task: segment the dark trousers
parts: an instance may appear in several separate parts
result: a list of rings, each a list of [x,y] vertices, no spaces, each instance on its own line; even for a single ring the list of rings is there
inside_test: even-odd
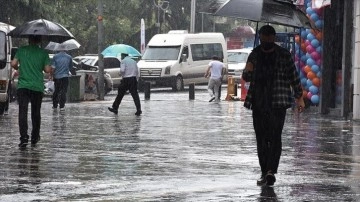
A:
[[[31,139],[37,140],[40,135],[41,115],[41,106],[42,102],[43,94],[42,92],[34,91],[27,89],[18,89],[17,92],[19,108],[19,116],[18,118],[20,134],[20,140],[23,141],[28,141],[29,137],[28,132],[28,107],[29,101],[31,104],[31,114],[32,126]]]
[[[69,81],[68,77],[63,77],[65,78],[55,79],[54,78],[55,91],[53,94],[52,99],[53,103],[53,107],[56,109],[59,103],[60,108],[66,107],[65,106],[66,101],[66,97],[68,86]]]
[[[253,109],[253,124],[256,135],[257,147],[258,156],[259,162],[261,169],[262,174],[266,174],[270,169],[273,173],[277,173],[278,168],[281,154],[282,150],[282,141],[281,136],[284,124],[286,112],[285,108],[281,108],[277,109],[272,109],[268,112],[265,113],[263,110],[259,110]]]
[[[140,100],[137,89],[138,82],[136,77],[126,77],[128,78],[123,78],[118,88],[118,94],[112,106],[113,109],[118,110],[120,104],[127,90],[129,90],[130,93],[134,101],[137,111],[141,111],[141,107]]]

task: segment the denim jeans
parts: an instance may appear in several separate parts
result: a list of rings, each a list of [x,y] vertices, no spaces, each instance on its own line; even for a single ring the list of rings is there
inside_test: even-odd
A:
[[[28,104],[31,103],[31,116],[32,126],[31,139],[36,139],[40,136],[41,114],[41,107],[43,95],[43,92],[34,91],[27,89],[21,88],[17,90],[18,101],[19,107],[19,117],[18,117],[20,136],[20,141],[22,141],[27,142],[29,138],[28,131]]]

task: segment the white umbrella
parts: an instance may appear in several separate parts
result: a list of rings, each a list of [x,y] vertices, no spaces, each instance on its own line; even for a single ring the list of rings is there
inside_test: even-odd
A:
[[[77,49],[81,46],[75,39],[71,39],[61,43],[53,42],[49,42],[49,43],[45,48],[45,49],[53,51],[66,51],[70,50]]]

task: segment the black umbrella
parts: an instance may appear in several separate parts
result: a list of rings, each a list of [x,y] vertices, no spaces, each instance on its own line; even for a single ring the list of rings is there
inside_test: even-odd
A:
[[[17,38],[25,38],[31,35],[38,35],[42,36],[49,41],[51,41],[61,43],[67,40],[72,39],[75,37],[64,27],[58,23],[50,21],[43,19],[37,19],[39,20],[35,20],[27,22],[17,27],[8,34],[11,36]]]
[[[208,13],[219,16],[239,18],[246,19],[252,21],[270,23],[277,24],[294,27],[298,27],[311,28],[313,27],[310,20],[308,18],[305,13],[294,5],[291,0],[216,0],[211,2],[208,6],[204,8],[201,12]]]

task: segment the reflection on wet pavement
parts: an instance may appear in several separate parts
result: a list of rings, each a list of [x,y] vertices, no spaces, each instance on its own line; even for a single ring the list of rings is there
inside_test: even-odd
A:
[[[140,94],[142,99],[143,115],[139,117],[134,116],[135,109],[131,96],[126,95],[117,116],[107,111],[107,107],[111,106],[114,95],[107,97],[105,101],[99,101],[76,103],[68,103],[65,112],[53,111],[50,102],[43,102],[42,113],[41,140],[37,146],[19,150],[17,146],[19,139],[16,103],[10,105],[11,115],[0,117],[0,143],[0,170],[2,179],[0,183],[0,201],[356,201],[360,200],[360,123],[342,120],[335,120],[331,117],[322,117],[316,113],[317,108],[311,108],[300,115],[289,110],[283,134],[283,150],[277,180],[274,187],[256,187],[256,179],[260,176],[251,117],[251,112],[242,107],[243,102],[231,102],[209,103],[206,90],[196,91],[195,100],[189,101],[187,92],[159,92],[151,94],[151,100],[143,100],[144,95]]]

